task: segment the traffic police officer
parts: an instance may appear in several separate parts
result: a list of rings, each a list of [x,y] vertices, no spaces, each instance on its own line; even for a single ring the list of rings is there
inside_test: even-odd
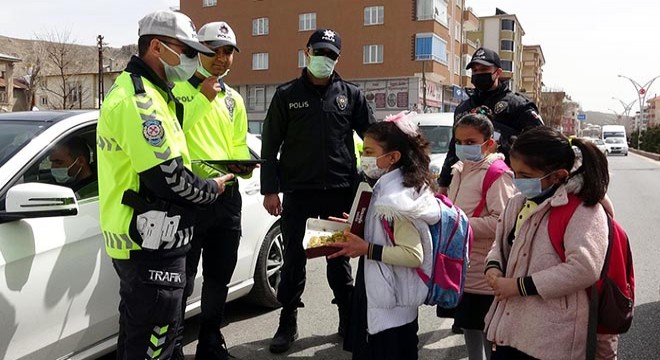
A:
[[[189,78],[195,70],[198,62],[196,52],[213,53],[198,42],[192,21],[183,14],[170,11],[159,11],[143,17],[139,23],[138,56],[133,56],[124,71],[116,80],[102,106],[97,131],[100,221],[106,248],[120,279],[120,328],[117,347],[117,359],[169,359],[172,355],[175,335],[180,324],[183,292],[185,284],[185,253],[189,249],[194,227],[194,208],[213,203],[224,189],[224,182],[232,179],[231,175],[205,180],[196,176],[189,170],[190,162],[183,132],[179,123],[182,118],[182,107],[171,94],[171,82]]]
[[[468,92],[469,98],[458,105],[454,112],[456,121],[473,110],[483,105],[488,106],[492,111],[494,116],[493,123],[495,130],[495,139],[499,145],[499,151],[505,154],[508,163],[508,151],[515,137],[528,127],[543,126],[543,122],[534,103],[526,97],[520,94],[512,92],[505,81],[499,81],[502,74],[501,62],[499,56],[495,51],[485,48],[478,48],[465,68],[472,71],[471,82],[475,87],[474,91]],[[447,155],[438,181],[442,191],[446,194],[447,188],[451,181],[451,168],[458,160],[455,153],[455,142],[452,136]]]
[[[356,161],[352,130],[356,130],[359,136],[375,121],[373,113],[357,86],[343,80],[334,69],[340,53],[341,41],[339,34],[330,29],[318,29],[310,37],[305,50],[307,65],[300,77],[277,88],[266,115],[262,136],[262,158],[268,160],[261,170],[261,190],[264,195],[264,207],[273,215],[282,215],[281,223],[285,250],[280,284],[277,295],[282,307],[278,329],[270,345],[270,352],[279,353],[288,350],[297,336],[297,308],[302,307],[301,298],[305,284],[305,270],[306,260],[302,242],[307,218],[339,216],[350,210],[357,178]],[[353,282],[350,265],[346,256],[327,261],[327,277],[339,310],[339,334],[344,334]],[[283,203],[280,203],[279,192],[283,192]]]
[[[214,52],[213,56],[201,55],[197,72],[188,81],[177,83],[173,91],[176,97],[184,104],[185,116],[183,128],[192,160],[250,160],[250,152],[246,142],[248,125],[246,109],[241,95],[226,84],[222,79],[229,70],[233,62],[234,51],[238,51],[235,33],[226,22],[213,22],[200,27],[198,34],[199,41]],[[203,256],[203,277],[200,324],[196,354],[196,359],[229,359],[226,343],[220,331],[230,281],[237,262],[239,242],[241,237],[241,213],[242,201],[237,181],[226,187],[225,191],[214,205],[199,212],[196,224],[196,235],[192,243],[192,248],[187,257],[186,269],[188,280],[184,297],[188,297],[192,292],[200,256]],[[202,163],[193,163],[193,171],[202,178],[211,178],[221,175],[219,171]],[[254,166],[230,165],[226,170],[242,177],[250,177]]]

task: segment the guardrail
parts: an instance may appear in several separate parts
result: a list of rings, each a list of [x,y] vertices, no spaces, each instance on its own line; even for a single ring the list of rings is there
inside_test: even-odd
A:
[[[643,156],[649,158],[654,159],[652,160],[660,161],[660,154],[658,154],[641,150],[633,149],[634,148],[629,148],[629,151],[632,153]]]

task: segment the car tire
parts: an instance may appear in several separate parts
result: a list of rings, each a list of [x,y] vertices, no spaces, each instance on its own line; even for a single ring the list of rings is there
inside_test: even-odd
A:
[[[281,280],[281,270],[284,260],[284,248],[282,234],[278,221],[268,232],[260,248],[254,275],[254,285],[247,299],[254,304],[268,308],[279,308],[281,305],[277,299],[277,289]]]

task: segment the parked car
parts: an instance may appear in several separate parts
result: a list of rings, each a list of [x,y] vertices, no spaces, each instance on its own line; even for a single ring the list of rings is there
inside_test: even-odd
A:
[[[606,154],[622,154],[627,157],[628,153],[628,145],[623,137],[609,137],[604,140],[607,150]]]
[[[608,153],[607,147],[604,141],[604,140],[596,138],[584,138],[587,140],[592,142],[603,154],[607,155]]]
[[[453,133],[454,113],[425,113],[416,115],[411,119],[418,124],[419,128],[431,145],[431,168],[433,172],[439,174],[447,154],[449,147],[449,143]]]
[[[49,153],[55,145],[73,136],[79,136],[86,140],[94,160],[98,111],[67,111],[61,112],[37,111],[0,114],[0,325],[0,359],[80,359],[95,358],[114,349],[118,328],[118,278],[105,251],[99,225],[98,195],[94,195],[77,200],[72,189],[55,184],[50,173]],[[229,301],[244,296],[263,306],[277,307],[276,293],[283,261],[283,243],[278,219],[267,214],[262,205],[258,168],[250,179],[239,179],[243,202],[243,238],[240,245],[237,266],[230,284]],[[201,274],[199,270],[194,292],[187,305],[187,316],[199,311]],[[248,135],[248,143],[253,157],[257,158],[262,143],[254,135]]]

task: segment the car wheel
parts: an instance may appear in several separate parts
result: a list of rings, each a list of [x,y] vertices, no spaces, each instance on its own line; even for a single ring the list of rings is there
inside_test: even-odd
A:
[[[254,277],[254,286],[249,295],[248,300],[255,304],[269,308],[276,308],[281,306],[277,298],[277,291],[281,278],[281,270],[284,260],[284,247],[282,233],[278,222],[267,234],[261,246],[258,257]]]

